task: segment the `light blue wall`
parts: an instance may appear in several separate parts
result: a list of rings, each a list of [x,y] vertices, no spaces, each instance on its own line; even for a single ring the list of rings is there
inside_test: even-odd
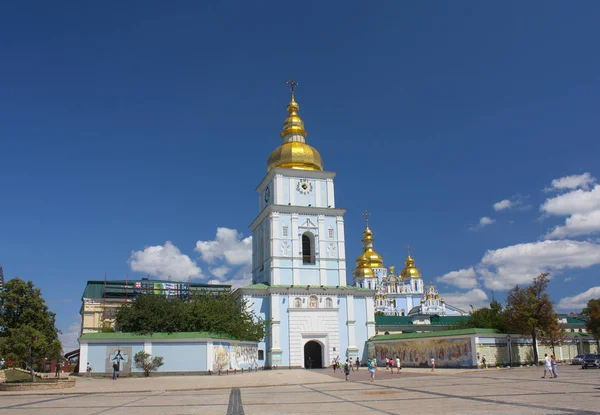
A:
[[[270,297],[260,297],[251,297],[248,301],[252,304],[252,308],[256,315],[266,320],[270,319]],[[271,343],[268,334],[264,341],[258,342],[258,350],[263,350],[265,359],[267,359],[267,349],[266,345]],[[259,360],[259,366],[263,366],[265,364],[265,360]]]
[[[311,285],[316,286],[320,285],[319,270],[317,269],[311,269],[301,268],[299,271],[299,285]]]
[[[366,324],[367,320],[366,303],[366,299],[363,297],[355,297],[354,299],[355,325],[356,345],[359,349],[359,356],[362,362],[366,362],[366,355],[365,344],[368,339],[367,336],[367,328]]]
[[[207,370],[207,360],[206,362],[207,348],[206,343],[195,342],[183,343],[152,342],[152,356],[163,356],[164,365],[157,370],[160,372],[183,371],[203,371]]]
[[[282,268],[284,269],[280,269],[280,285],[292,285],[293,283],[293,272],[291,268]]]
[[[140,351],[143,351],[143,343],[88,343],[88,361],[92,367],[93,372],[101,373],[106,371],[107,353],[107,349],[118,346],[125,347],[131,347],[131,354],[127,357],[131,363],[131,372],[141,372],[141,369],[136,369],[133,360],[134,355]]]
[[[348,301],[346,296],[339,296],[338,298],[339,306],[338,316],[339,320],[338,324],[339,328],[339,335],[340,347],[339,354],[343,363],[348,356],[347,350],[348,348],[348,329],[347,322],[348,318],[347,309],[347,301]]]
[[[326,273],[326,285],[331,286],[335,286],[339,285],[339,271],[337,270],[327,270]]]
[[[281,295],[279,301],[279,308],[280,330],[280,346],[283,352],[282,354],[281,363],[282,366],[289,366],[290,362],[289,347],[289,314],[288,309],[290,300],[288,296]]]

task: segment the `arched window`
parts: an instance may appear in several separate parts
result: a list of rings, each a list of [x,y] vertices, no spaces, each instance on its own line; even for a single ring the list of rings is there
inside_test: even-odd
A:
[[[326,301],[326,306],[327,308],[331,308],[333,307],[333,303],[331,298],[327,298]]]
[[[301,308],[301,299],[299,298],[295,298],[294,303],[294,304],[296,308]]]
[[[309,232],[305,232],[302,236],[302,252],[303,264],[315,264],[315,251],[314,247],[315,243],[313,234]]]
[[[317,308],[318,306],[318,301],[316,296],[311,296],[310,298],[309,307],[312,308]]]

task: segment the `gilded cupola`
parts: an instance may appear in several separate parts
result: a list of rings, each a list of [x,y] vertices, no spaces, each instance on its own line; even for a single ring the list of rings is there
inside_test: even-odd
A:
[[[295,81],[291,80],[286,83],[291,86],[291,99],[287,107],[288,115],[285,120],[280,135],[282,139],[282,145],[273,151],[270,155],[267,162],[267,172],[274,168],[288,168],[302,170],[323,171],[323,164],[319,151],[304,142],[307,135],[303,122],[298,113],[299,109],[299,105],[295,100],[295,89],[298,84]]]
[[[420,272],[416,266],[413,264],[415,263],[413,258],[411,257],[410,253],[410,249],[409,247],[408,255],[405,261],[405,266],[402,271],[400,275],[403,279],[418,278],[422,278]]]
[[[374,237],[368,225],[368,217],[371,215],[367,212],[364,213],[366,220],[366,227],[363,233],[363,253],[356,259],[356,268],[354,272],[354,277],[359,278],[361,277],[366,278],[377,277],[373,271],[373,268],[383,268],[383,261],[381,256],[374,251],[373,245]]]

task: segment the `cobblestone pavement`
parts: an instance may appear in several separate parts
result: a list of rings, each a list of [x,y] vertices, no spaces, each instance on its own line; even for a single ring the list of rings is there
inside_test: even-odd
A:
[[[173,378],[151,378],[144,384],[152,389],[147,391],[107,390],[103,380],[88,380],[84,386],[97,385],[96,392],[84,392],[80,386],[77,393],[64,392],[51,394],[12,394],[0,393],[0,414],[35,414],[39,413],[64,414],[229,414],[312,414],[338,413],[351,414],[398,414],[402,413],[433,414],[600,414],[600,370],[561,366],[558,379],[540,379],[543,370],[536,368],[496,369],[465,371],[437,370],[433,373],[425,369],[406,370],[402,375],[392,375],[384,369],[378,370],[375,382],[370,382],[361,374],[351,373],[351,381],[346,382],[341,374],[328,369],[309,371],[269,371],[236,378],[178,377],[179,381],[187,380],[189,390],[178,390],[168,386],[181,385]],[[108,384],[127,386],[125,379]],[[221,382],[234,383],[238,385],[221,386]]]

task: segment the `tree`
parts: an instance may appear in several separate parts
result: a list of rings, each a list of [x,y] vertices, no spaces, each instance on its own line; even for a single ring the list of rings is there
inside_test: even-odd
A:
[[[559,318],[553,309],[553,304],[545,291],[548,285],[549,281],[547,273],[543,273],[534,279],[531,285],[524,287],[515,286],[509,293],[507,300],[507,306],[505,310],[506,324],[508,331],[529,335],[532,337],[534,361],[538,363],[538,354],[536,345],[538,337],[544,333],[549,331],[552,324]]]
[[[542,330],[542,344],[552,347],[552,353],[556,356],[555,346],[562,344],[565,340],[566,336],[566,332],[564,330],[560,325],[558,319],[558,315],[555,315],[555,318],[550,321],[547,327]]]
[[[140,351],[134,355],[134,359],[136,367],[142,369],[146,377],[149,377],[151,372],[156,370],[164,364],[163,357],[158,356],[154,357],[144,351]]]
[[[600,340],[600,299],[592,299],[588,301],[587,306],[583,309],[581,314],[585,318],[586,322],[586,328],[593,336],[597,341]]]
[[[6,283],[0,294],[0,351],[6,358],[27,366],[30,371],[32,382],[35,382],[34,366],[44,358],[53,359],[58,359],[62,348],[58,336],[59,332],[55,325],[55,314],[49,311],[39,289],[36,289],[31,281],[25,282],[17,277]]]
[[[476,310],[472,312],[467,320],[456,323],[453,327],[457,329],[462,328],[490,328],[495,329],[501,332],[506,332],[505,316],[503,312],[501,304],[494,300],[492,300],[489,308],[485,307]]]
[[[257,341],[264,338],[268,323],[250,311],[245,301],[237,298],[232,292],[220,293],[201,292],[194,295],[187,301],[155,295],[143,294],[136,298],[130,305],[120,308],[116,317],[116,329],[123,332],[132,332],[140,334],[150,334],[156,332],[207,332],[227,335],[235,339]]]

